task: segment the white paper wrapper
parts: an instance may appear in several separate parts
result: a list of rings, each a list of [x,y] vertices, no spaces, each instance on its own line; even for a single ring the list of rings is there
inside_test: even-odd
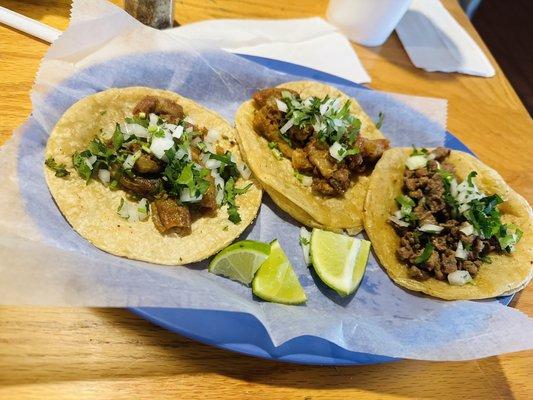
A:
[[[189,41],[184,42],[142,26],[122,11],[102,1],[75,1],[71,26],[54,44],[43,61],[32,96],[34,112],[27,122],[0,151],[3,178],[0,182],[0,304],[17,304],[75,306],[153,306],[235,311],[252,314],[263,323],[275,346],[300,335],[316,335],[353,351],[396,357],[437,360],[456,360],[476,358],[533,347],[533,322],[523,314],[496,301],[474,302],[465,301],[447,302],[415,295],[394,285],[372,257],[361,285],[355,295],[342,299],[320,283],[304,264],[298,242],[298,226],[266,198],[258,218],[243,236],[266,241],[278,238],[289,257],[309,298],[306,306],[285,306],[253,300],[250,288],[206,272],[206,263],[184,267],[165,267],[118,258],[96,249],[72,230],[55,205],[45,183],[43,169],[45,142],[54,124],[69,106],[86,95],[112,87],[142,85],[173,90],[219,112],[232,122],[236,107],[257,89],[301,78],[274,72],[242,58]],[[397,145],[435,146],[443,143],[447,104],[441,100],[416,98],[375,92],[336,85],[357,98],[374,119],[380,110],[386,114],[382,131]]]

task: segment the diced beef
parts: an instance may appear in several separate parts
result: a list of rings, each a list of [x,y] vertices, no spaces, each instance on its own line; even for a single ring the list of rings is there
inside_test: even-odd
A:
[[[312,172],[314,168],[313,164],[310,162],[304,149],[294,149],[292,153],[292,165],[295,170],[302,172]]]
[[[309,160],[316,168],[319,172],[321,176],[327,179],[331,177],[333,173],[336,169],[336,164],[334,160],[329,153],[329,149],[325,146],[321,146],[316,140],[312,140],[306,147],[305,149],[308,155]]]
[[[257,91],[252,97],[254,101],[254,105],[258,110],[268,104],[272,104],[272,99],[282,99],[282,92],[287,91],[293,94],[297,97],[299,96],[297,92],[291,89],[281,88],[268,88]]]
[[[312,190],[319,194],[326,196],[334,196],[338,194],[334,187],[331,186],[327,180],[323,178],[313,177]]]
[[[159,199],[154,201],[151,206],[152,210],[152,219],[157,230],[161,233],[167,233],[174,229],[181,233],[185,233],[191,230],[191,216],[188,208],[179,204],[173,199],[168,198],[166,199]]]
[[[345,168],[339,168],[333,172],[331,176],[328,180],[328,183],[339,193],[343,193],[349,188],[350,184],[350,172]]]
[[[120,176],[119,181],[119,185],[126,190],[136,195],[143,197],[148,197],[153,196],[159,192],[161,187],[161,183],[160,179],[151,179],[138,176],[129,176],[125,174]]]
[[[167,98],[156,96],[146,96],[136,104],[133,110],[133,114],[136,115],[142,112],[147,115],[153,113],[159,116],[169,122],[174,122],[183,119],[184,115],[182,106]]]
[[[134,168],[135,171],[141,174],[145,174],[156,173],[162,170],[163,165],[157,158],[150,154],[142,154],[135,163]]]

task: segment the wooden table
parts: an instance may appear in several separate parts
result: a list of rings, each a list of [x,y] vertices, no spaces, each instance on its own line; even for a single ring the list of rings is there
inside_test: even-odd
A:
[[[122,309],[0,307],[0,398],[126,398],[157,397],[177,399],[186,398],[310,399],[371,398],[524,398],[533,398],[532,351],[468,362],[442,363],[406,361],[383,365],[355,367],[318,367],[291,365],[255,359],[208,347],[163,330]],[[496,77],[487,79],[455,74],[427,73],[413,67],[394,34],[383,46],[375,48],[354,47],[372,78],[371,87],[408,94],[446,98],[449,102],[448,127],[488,164],[496,168],[512,186],[533,201],[533,170],[530,165],[533,154],[533,123],[500,69],[496,66]],[[49,45],[0,25],[0,143],[4,142],[31,111],[29,93],[39,62]],[[209,18],[273,18],[324,15],[327,1],[235,0],[200,2],[193,0],[176,0],[176,17],[182,24]],[[0,4],[61,29],[66,27],[69,14],[67,1],[4,1]],[[455,17],[488,52],[455,0],[444,0],[445,4]],[[515,300],[515,307],[533,315],[533,284]]]

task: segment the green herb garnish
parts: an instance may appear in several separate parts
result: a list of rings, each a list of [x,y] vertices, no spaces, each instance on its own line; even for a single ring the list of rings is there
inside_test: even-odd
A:
[[[421,264],[427,261],[430,257],[434,249],[434,245],[428,242],[425,247],[423,251],[414,261],[415,264]]]
[[[58,177],[65,177],[71,174],[70,173],[66,168],[66,165],[63,163],[57,164],[52,155],[45,160],[45,165],[53,171],[55,172],[55,176]]]

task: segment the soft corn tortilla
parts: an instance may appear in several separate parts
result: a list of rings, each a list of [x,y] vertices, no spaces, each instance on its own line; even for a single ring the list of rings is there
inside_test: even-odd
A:
[[[231,150],[238,160],[240,155],[233,128],[219,115],[200,106],[191,100],[172,92],[142,87],[131,87],[122,89],[110,89],[87,97],[77,102],[65,112],[51,133],[46,148],[46,157],[52,156],[59,163],[65,163],[71,174],[66,179],[55,177],[54,172],[45,167],[45,177],[51,193],[63,215],[78,233],[100,249],[119,256],[161,264],[177,265],[199,261],[217,252],[237,238],[256,216],[261,202],[262,191],[256,181],[239,179],[236,186],[242,187],[250,182],[254,183],[244,195],[237,196],[237,203],[242,221],[236,225],[229,221],[226,205],[217,210],[216,217],[203,216],[192,223],[192,233],[186,236],[179,236],[175,233],[162,234],[157,231],[151,219],[143,222],[129,222],[118,215],[117,210],[121,198],[126,198],[126,193],[121,190],[112,191],[96,180],[91,180],[88,186],[77,174],[72,164],[71,156],[76,151],[82,151],[101,130],[112,133],[116,122],[131,114],[136,103],[147,95],[161,96],[175,101],[183,107],[185,114],[190,116],[197,125],[221,132],[217,144],[225,150]]]
[[[373,171],[365,204],[365,229],[371,241],[376,255],[389,276],[399,285],[411,290],[418,291],[447,300],[462,299],[482,299],[511,294],[523,288],[531,278],[533,270],[533,225],[530,207],[526,200],[509,187],[498,173],[471,155],[458,151],[452,151],[447,160],[455,166],[457,177],[461,180],[465,179],[471,170],[477,172],[476,182],[479,188],[488,195],[498,193],[504,201],[499,207],[503,222],[516,224],[524,233],[516,247],[516,251],[509,255],[490,253],[492,263],[483,263],[473,283],[462,286],[452,286],[446,281],[442,281],[432,278],[422,282],[409,277],[407,267],[396,258],[396,251],[399,247],[400,238],[387,219],[397,208],[395,198],[401,193],[405,163],[413,149],[395,148],[385,152]]]
[[[241,105],[236,114],[236,124],[239,142],[244,156],[248,164],[255,175],[261,182],[264,188],[278,206],[304,225],[334,230],[349,229],[353,234],[363,230],[363,206],[369,179],[366,175],[359,175],[343,196],[329,198],[313,193],[311,188],[303,185],[294,177],[294,170],[290,160],[285,157],[281,160],[277,160],[268,146],[268,141],[257,133],[253,127],[253,119],[255,111],[252,99]],[[297,91],[302,97],[315,96],[322,98],[328,95],[333,98],[339,97],[344,101],[350,99],[351,103],[350,111],[362,121],[361,135],[367,138],[376,139],[384,137],[367,114],[363,110],[356,100],[330,86],[321,83],[309,81],[287,82],[278,86]]]

